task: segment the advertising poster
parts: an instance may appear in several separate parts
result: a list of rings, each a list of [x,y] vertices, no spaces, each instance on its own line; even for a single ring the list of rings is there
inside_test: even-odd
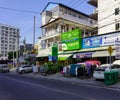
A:
[[[61,37],[62,41],[62,50],[76,50],[81,48],[81,39],[82,41],[81,35],[81,31],[78,29],[74,30],[68,32],[62,33]]]
[[[82,46],[83,50],[85,48],[92,48],[96,47],[105,46],[114,45],[116,40],[120,40],[120,32],[116,32],[118,33],[107,34],[105,35],[95,36],[91,37],[82,39]]]

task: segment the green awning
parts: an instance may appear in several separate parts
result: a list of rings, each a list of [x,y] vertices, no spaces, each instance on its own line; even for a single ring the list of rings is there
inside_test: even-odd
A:
[[[68,60],[69,58],[72,54],[61,54],[63,55],[58,55],[58,60]]]

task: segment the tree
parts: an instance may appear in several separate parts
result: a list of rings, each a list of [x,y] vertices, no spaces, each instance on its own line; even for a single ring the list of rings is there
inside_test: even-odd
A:
[[[10,51],[10,52],[8,52],[8,58],[10,60],[13,59],[13,55],[14,55],[14,58],[16,58],[16,51]],[[18,52],[18,53],[20,53]],[[13,54],[14,53],[14,54]],[[19,55],[19,54],[18,55]]]

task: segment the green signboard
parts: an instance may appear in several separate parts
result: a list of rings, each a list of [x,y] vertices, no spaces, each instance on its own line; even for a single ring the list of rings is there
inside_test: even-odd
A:
[[[53,46],[52,49],[52,56],[58,56],[58,47],[57,46]]]
[[[82,38],[81,35],[81,31],[78,29],[74,30],[68,32],[62,33],[61,37],[62,41],[62,50],[74,50],[81,49],[81,42]]]
[[[53,45],[52,48],[52,61],[57,62],[58,58],[58,45]]]

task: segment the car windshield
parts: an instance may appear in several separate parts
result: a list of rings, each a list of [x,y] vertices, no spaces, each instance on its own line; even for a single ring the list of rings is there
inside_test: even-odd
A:
[[[107,64],[105,65],[101,65],[97,68],[101,69],[104,69],[110,66],[111,65]]]
[[[105,64],[101,65],[94,70],[96,71],[105,71],[105,69],[111,65],[108,64]]]

